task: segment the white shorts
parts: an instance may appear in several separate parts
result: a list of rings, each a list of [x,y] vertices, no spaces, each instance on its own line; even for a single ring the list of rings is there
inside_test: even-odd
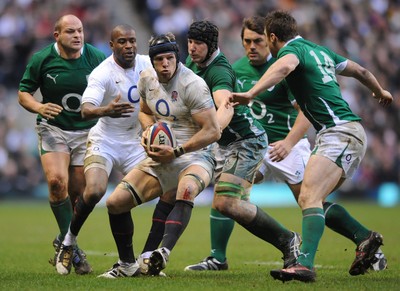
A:
[[[309,141],[305,138],[303,138],[293,147],[287,157],[281,161],[277,162],[271,161],[270,156],[268,152],[264,157],[263,162],[259,170],[259,171],[263,176],[263,180],[260,182],[268,181],[285,182],[292,185],[297,184],[302,182],[304,175],[305,167],[308,161],[309,157],[311,153],[310,145]],[[269,146],[268,149],[269,150],[273,147]]]
[[[198,165],[207,171],[211,179],[213,175],[216,163],[215,158],[210,149],[204,149],[193,152],[187,153],[175,159],[170,163],[164,163],[162,164],[154,161],[150,158],[147,158],[143,161],[138,164],[135,168],[136,168],[157,178],[161,186],[163,193],[177,188],[178,182],[178,178],[181,172],[193,165]],[[206,187],[209,185],[205,185]]]
[[[39,142],[38,145],[39,154],[41,155],[47,152],[59,152],[66,153],[70,155],[70,166],[83,166],[84,162],[84,158],[86,149],[86,140],[90,129],[67,131],[59,128],[55,126],[51,125],[44,121],[37,124],[35,128],[38,135]]]
[[[115,168],[120,171],[125,175],[138,164],[138,163],[146,158],[146,154],[143,147],[141,146],[139,138],[131,137],[130,138],[122,134],[118,136],[118,135],[107,134],[98,130],[97,128],[93,127],[89,133],[87,144],[87,149],[85,157],[85,172],[89,169],[94,167],[103,168],[109,176],[113,168]]]
[[[343,169],[343,178],[350,178],[353,176],[366,152],[367,144],[367,138],[363,126],[358,122],[350,122],[330,128],[329,128],[319,132],[316,137],[316,142],[312,154],[323,156],[331,160]]]

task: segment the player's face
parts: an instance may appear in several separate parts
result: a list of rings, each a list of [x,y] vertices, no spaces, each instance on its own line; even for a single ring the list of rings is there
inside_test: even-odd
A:
[[[60,28],[60,32],[54,32],[54,35],[61,51],[63,51],[68,55],[80,52],[83,46],[84,41],[84,37],[83,28],[81,21],[75,17],[65,17]]]
[[[245,52],[251,64],[256,66],[261,65],[265,63],[270,52],[267,43],[266,34],[258,34],[257,32],[250,30],[246,28],[243,33],[243,41],[242,41]]]
[[[153,65],[159,79],[160,83],[165,83],[169,81],[174,75],[176,70],[177,64],[175,53],[171,52],[166,52],[168,53],[164,53],[156,55],[153,59]]]
[[[204,42],[192,39],[188,39],[188,52],[191,58],[194,63],[198,64],[202,63],[205,59],[207,55],[208,51],[208,47],[206,43]]]
[[[114,58],[117,63],[123,68],[129,68],[133,67],[135,63],[135,59],[137,51],[136,40],[136,36],[135,31],[131,30],[126,31],[122,30],[117,31],[113,39],[110,43],[110,46],[113,52]]]

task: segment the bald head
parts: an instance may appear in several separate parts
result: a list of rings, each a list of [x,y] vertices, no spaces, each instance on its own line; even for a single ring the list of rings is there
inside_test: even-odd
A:
[[[129,32],[133,32],[135,35],[135,31],[133,27],[127,24],[121,24],[114,27],[111,33],[111,41],[113,42],[121,35],[127,34],[125,33]]]
[[[79,27],[81,28],[83,27],[82,23],[80,19],[74,15],[70,14],[66,15],[64,15],[59,18],[56,22],[55,24],[54,31],[59,32],[64,28],[67,26],[75,27]]]

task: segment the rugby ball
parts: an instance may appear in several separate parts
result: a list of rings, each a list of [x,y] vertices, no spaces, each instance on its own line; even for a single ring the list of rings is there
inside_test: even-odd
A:
[[[177,146],[175,136],[171,128],[167,123],[163,122],[159,122],[154,124],[149,128],[147,138],[147,149],[150,150],[152,145],[167,145],[172,147],[176,147]]]

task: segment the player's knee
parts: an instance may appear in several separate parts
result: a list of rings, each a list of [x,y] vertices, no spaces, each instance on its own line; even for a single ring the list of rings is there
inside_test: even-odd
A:
[[[177,195],[177,199],[189,201],[193,201],[196,196],[202,191],[203,191],[206,185],[206,184],[202,178],[198,175],[193,173],[189,173],[184,175],[179,184]]]
[[[64,181],[61,177],[57,176],[51,176],[53,177],[48,177],[48,185],[50,194],[55,202],[56,201],[63,200],[67,195],[67,186],[66,181]]]
[[[88,205],[93,205],[98,203],[104,195],[106,192],[106,187],[105,185],[95,184],[87,184],[85,189],[84,196],[86,203],[90,204]]]
[[[235,206],[242,198],[244,194],[245,196],[245,191],[243,187],[234,183],[219,181],[215,187],[215,194],[213,204],[216,209],[223,214],[226,215],[230,213],[235,210]]]
[[[107,206],[108,213],[116,215],[116,214],[120,214],[128,211],[133,208],[130,204],[125,198],[115,194],[116,193],[112,193],[108,198],[106,201],[106,208]],[[129,204],[130,206],[128,207]]]
[[[300,192],[299,196],[298,197],[298,204],[302,210],[307,208],[314,207],[321,205],[322,207],[322,200],[318,197],[317,196],[307,192]]]
[[[108,213],[113,214],[118,214],[119,212],[119,208],[117,202],[117,201],[113,195],[111,195],[107,198],[106,202],[106,206],[108,211]]]

